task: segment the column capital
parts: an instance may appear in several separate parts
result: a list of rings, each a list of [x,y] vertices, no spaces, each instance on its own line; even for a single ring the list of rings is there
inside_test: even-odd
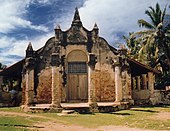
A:
[[[95,66],[97,62],[97,58],[94,53],[89,53],[88,61],[88,65],[92,67],[96,67]]]
[[[31,57],[29,57],[25,59],[25,68],[28,69],[33,69],[35,65],[35,58]]]
[[[59,53],[52,53],[51,58],[51,65],[53,66],[57,66],[58,68],[61,63],[59,55]]]
[[[114,66],[121,66],[120,60],[120,56],[118,55],[117,57],[113,58]]]

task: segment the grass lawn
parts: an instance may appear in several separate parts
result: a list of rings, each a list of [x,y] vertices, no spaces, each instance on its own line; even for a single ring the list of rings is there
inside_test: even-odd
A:
[[[99,126],[109,126],[107,125],[123,126],[139,128],[147,129],[160,130],[170,130],[170,106],[164,106],[162,107],[158,107],[138,108],[133,108],[129,110],[125,110],[111,113],[97,113],[93,115],[91,114],[79,114],[64,116],[59,116],[55,113],[36,113],[36,114],[20,112],[19,108],[0,108],[0,114],[3,110],[3,112],[12,112],[22,114],[22,116],[13,114],[4,115],[0,117],[0,131],[3,130],[26,130],[34,128],[38,129],[42,127],[34,127],[35,123],[40,122],[47,122],[52,121],[55,123],[60,123],[68,125],[77,125],[91,128],[95,128]],[[25,114],[26,116],[23,115]]]
[[[0,131],[16,131],[14,130],[18,131],[29,130],[27,129],[35,128],[34,125],[34,121],[35,122],[38,120],[36,119],[31,119],[26,117],[18,116],[1,116],[0,119]],[[41,127],[36,127],[36,128],[40,128]]]

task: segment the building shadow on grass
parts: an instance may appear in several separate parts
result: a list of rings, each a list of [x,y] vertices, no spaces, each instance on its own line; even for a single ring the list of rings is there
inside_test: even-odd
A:
[[[135,114],[126,113],[114,112],[113,112],[109,114],[119,115],[126,116],[133,115]]]
[[[129,109],[132,111],[138,111],[142,112],[140,111],[144,112],[155,113],[159,113],[159,111],[147,110],[142,109],[138,109],[134,108],[136,109]]]
[[[24,128],[22,127],[27,128],[37,128],[35,129],[45,128],[41,126],[33,126],[25,125],[11,124],[0,124],[0,126],[11,127],[19,127]]]

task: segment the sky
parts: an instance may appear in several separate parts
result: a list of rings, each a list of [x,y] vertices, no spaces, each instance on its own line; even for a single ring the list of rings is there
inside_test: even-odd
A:
[[[99,29],[99,35],[107,40],[110,45],[117,47],[118,43],[122,43],[124,42],[122,37],[123,35],[127,36],[129,32],[134,32],[142,29],[138,27],[137,20],[142,19],[149,20],[145,13],[149,6],[155,7],[157,1],[163,9],[167,5],[167,13],[170,14],[170,10],[169,6],[170,4],[170,0],[0,0],[0,62],[8,66],[24,58],[25,56],[25,51],[27,47],[29,42],[31,42],[35,51],[45,45],[46,42],[49,38],[54,36],[54,29],[59,23],[61,28],[64,31],[70,28],[76,6],[79,10],[80,17],[84,27],[89,30],[91,30],[96,22]]]

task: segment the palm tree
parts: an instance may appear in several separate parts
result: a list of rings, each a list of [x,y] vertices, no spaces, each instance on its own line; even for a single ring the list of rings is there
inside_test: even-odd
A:
[[[160,6],[157,2],[155,10],[154,8],[150,6],[148,11],[147,9],[145,12],[145,14],[147,14],[151,20],[151,23],[148,22],[142,19],[138,20],[138,23],[140,27],[144,27],[148,29],[157,29],[157,26],[161,23],[163,23],[166,11],[166,6],[163,11],[160,9]]]
[[[164,25],[163,24],[166,12],[166,6],[163,10],[163,12],[160,8],[160,6],[157,2],[155,9],[153,7],[149,7],[149,9],[145,11],[145,14],[148,15],[151,21],[149,22],[146,21],[142,19],[138,20],[138,23],[140,27],[144,27],[147,29],[142,31],[137,32],[130,34],[133,36],[130,36],[128,41],[125,39],[127,42],[127,45],[132,45],[135,43],[140,44],[137,46],[141,48],[137,48],[133,47],[133,51],[134,49],[138,53],[136,58],[140,61],[151,66],[152,67],[156,67],[158,66],[162,68],[162,73],[164,74],[161,76],[166,76],[162,79],[164,79],[163,83],[165,83],[169,81],[168,79],[170,79],[170,26],[164,27]],[[135,38],[135,40],[131,41],[130,40],[130,39]],[[132,48],[131,46],[127,46],[130,48]],[[130,44],[128,42],[132,42]]]
[[[1,62],[0,64],[0,70],[4,70],[2,69],[6,68],[6,65],[3,65]]]
[[[166,12],[166,6],[163,10],[163,12],[160,8],[160,6],[157,2],[155,9],[153,7],[149,7],[149,9],[145,11],[145,15],[146,13],[149,17],[151,21],[149,22],[146,21],[142,19],[138,20],[138,23],[140,27],[145,27],[147,30],[142,31],[134,33],[133,35],[135,35],[136,39],[136,41],[140,41],[141,47],[138,52],[138,59],[141,61],[146,61],[146,59],[148,60],[148,64],[153,67],[155,67],[159,62],[161,65],[163,69],[163,65],[160,60],[162,52],[164,52],[164,54],[168,55],[170,54],[169,50],[168,41],[165,41],[169,39],[168,38],[166,35],[168,33],[168,29],[170,28],[164,27],[163,28],[163,24]],[[170,56],[167,56],[168,59],[170,59]]]

